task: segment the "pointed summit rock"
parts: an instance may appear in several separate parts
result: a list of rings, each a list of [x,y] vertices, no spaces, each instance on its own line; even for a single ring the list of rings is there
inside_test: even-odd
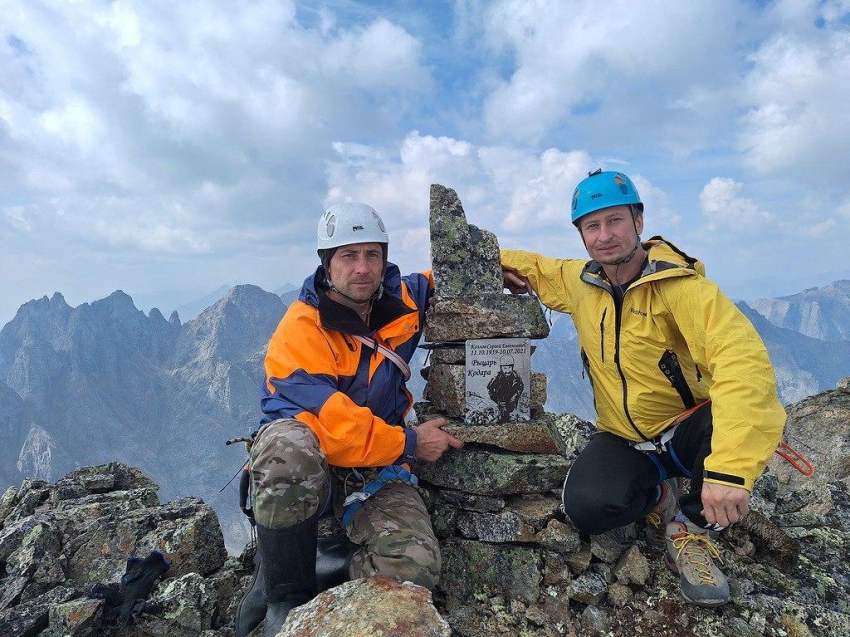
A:
[[[502,294],[503,288],[498,241],[493,233],[468,224],[461,202],[455,190],[436,184],[432,184],[430,194],[430,223],[432,247],[431,256],[436,289],[441,298],[450,298],[472,296],[478,294]]]
[[[514,296],[504,294],[498,241],[493,233],[468,224],[464,210],[456,192],[439,184],[432,184],[430,195],[430,222],[432,265],[435,282],[435,293],[427,314],[425,339],[433,342],[506,337],[546,338],[548,327],[538,300],[532,296]]]

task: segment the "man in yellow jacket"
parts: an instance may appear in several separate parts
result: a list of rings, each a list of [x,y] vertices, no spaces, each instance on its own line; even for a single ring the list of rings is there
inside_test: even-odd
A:
[[[786,412],[778,400],[774,373],[765,347],[751,323],[704,273],[704,266],[659,236],[642,243],[643,205],[632,181],[623,173],[598,170],[579,183],[573,194],[571,217],[592,260],[552,258],[519,250],[502,250],[505,286],[513,293],[535,292],[546,307],[571,315],[577,328],[583,364],[592,386],[599,430],[573,463],[563,486],[564,513],[583,531],[595,535],[646,517],[649,539],[666,543],[666,562],[679,575],[684,598],[701,606],[717,606],[730,600],[727,580],[711,559],[720,557],[708,534],[733,524],[748,513],[750,491],[781,439]],[[681,477],[691,478],[690,493],[680,495]]]

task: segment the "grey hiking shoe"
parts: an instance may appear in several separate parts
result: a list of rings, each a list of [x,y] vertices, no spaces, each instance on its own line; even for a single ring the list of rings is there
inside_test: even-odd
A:
[[[682,478],[670,478],[661,482],[661,493],[658,501],[654,508],[646,515],[646,539],[651,546],[662,547],[665,540],[666,525],[673,520],[678,509],[678,503],[681,491]]]
[[[718,549],[714,546],[708,536],[708,532],[689,522],[685,523],[673,521],[666,525],[666,543],[667,551],[665,558],[667,565],[679,575],[682,594],[686,600],[698,606],[713,607],[727,603],[730,598],[728,582],[723,574],[715,565],[712,558],[721,559]]]

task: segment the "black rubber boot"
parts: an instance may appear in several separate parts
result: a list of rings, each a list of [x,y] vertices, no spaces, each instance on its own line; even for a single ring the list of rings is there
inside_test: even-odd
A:
[[[319,539],[316,563],[316,570],[318,591],[322,592],[350,580],[349,569],[351,559],[358,546],[344,536],[335,536]]]
[[[272,529],[256,524],[259,551],[262,556],[263,592],[267,606],[265,618],[264,633],[265,637],[275,637],[280,630],[290,610],[312,599],[317,594],[316,569],[318,514],[292,527],[281,529]]]
[[[264,619],[266,612],[266,602],[263,594],[264,578],[262,563],[261,552],[258,544],[254,557],[254,577],[250,587],[239,604],[234,622],[235,632],[235,637],[247,637]]]

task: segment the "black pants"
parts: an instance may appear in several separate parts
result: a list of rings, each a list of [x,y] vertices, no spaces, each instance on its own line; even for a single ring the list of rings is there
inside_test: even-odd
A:
[[[594,435],[572,465],[564,485],[563,496],[564,510],[580,531],[591,534],[600,534],[615,528],[627,525],[645,516],[657,503],[659,482],[670,477],[682,476],[691,478],[691,490],[680,499],[680,508],[689,520],[704,528],[709,526],[701,514],[702,506],[700,494],[703,482],[703,466],[705,458],[710,454],[712,429],[711,403],[707,403],[691,415],[679,425],[665,452],[659,453],[638,451],[631,447],[629,441],[609,433],[601,432]]]

